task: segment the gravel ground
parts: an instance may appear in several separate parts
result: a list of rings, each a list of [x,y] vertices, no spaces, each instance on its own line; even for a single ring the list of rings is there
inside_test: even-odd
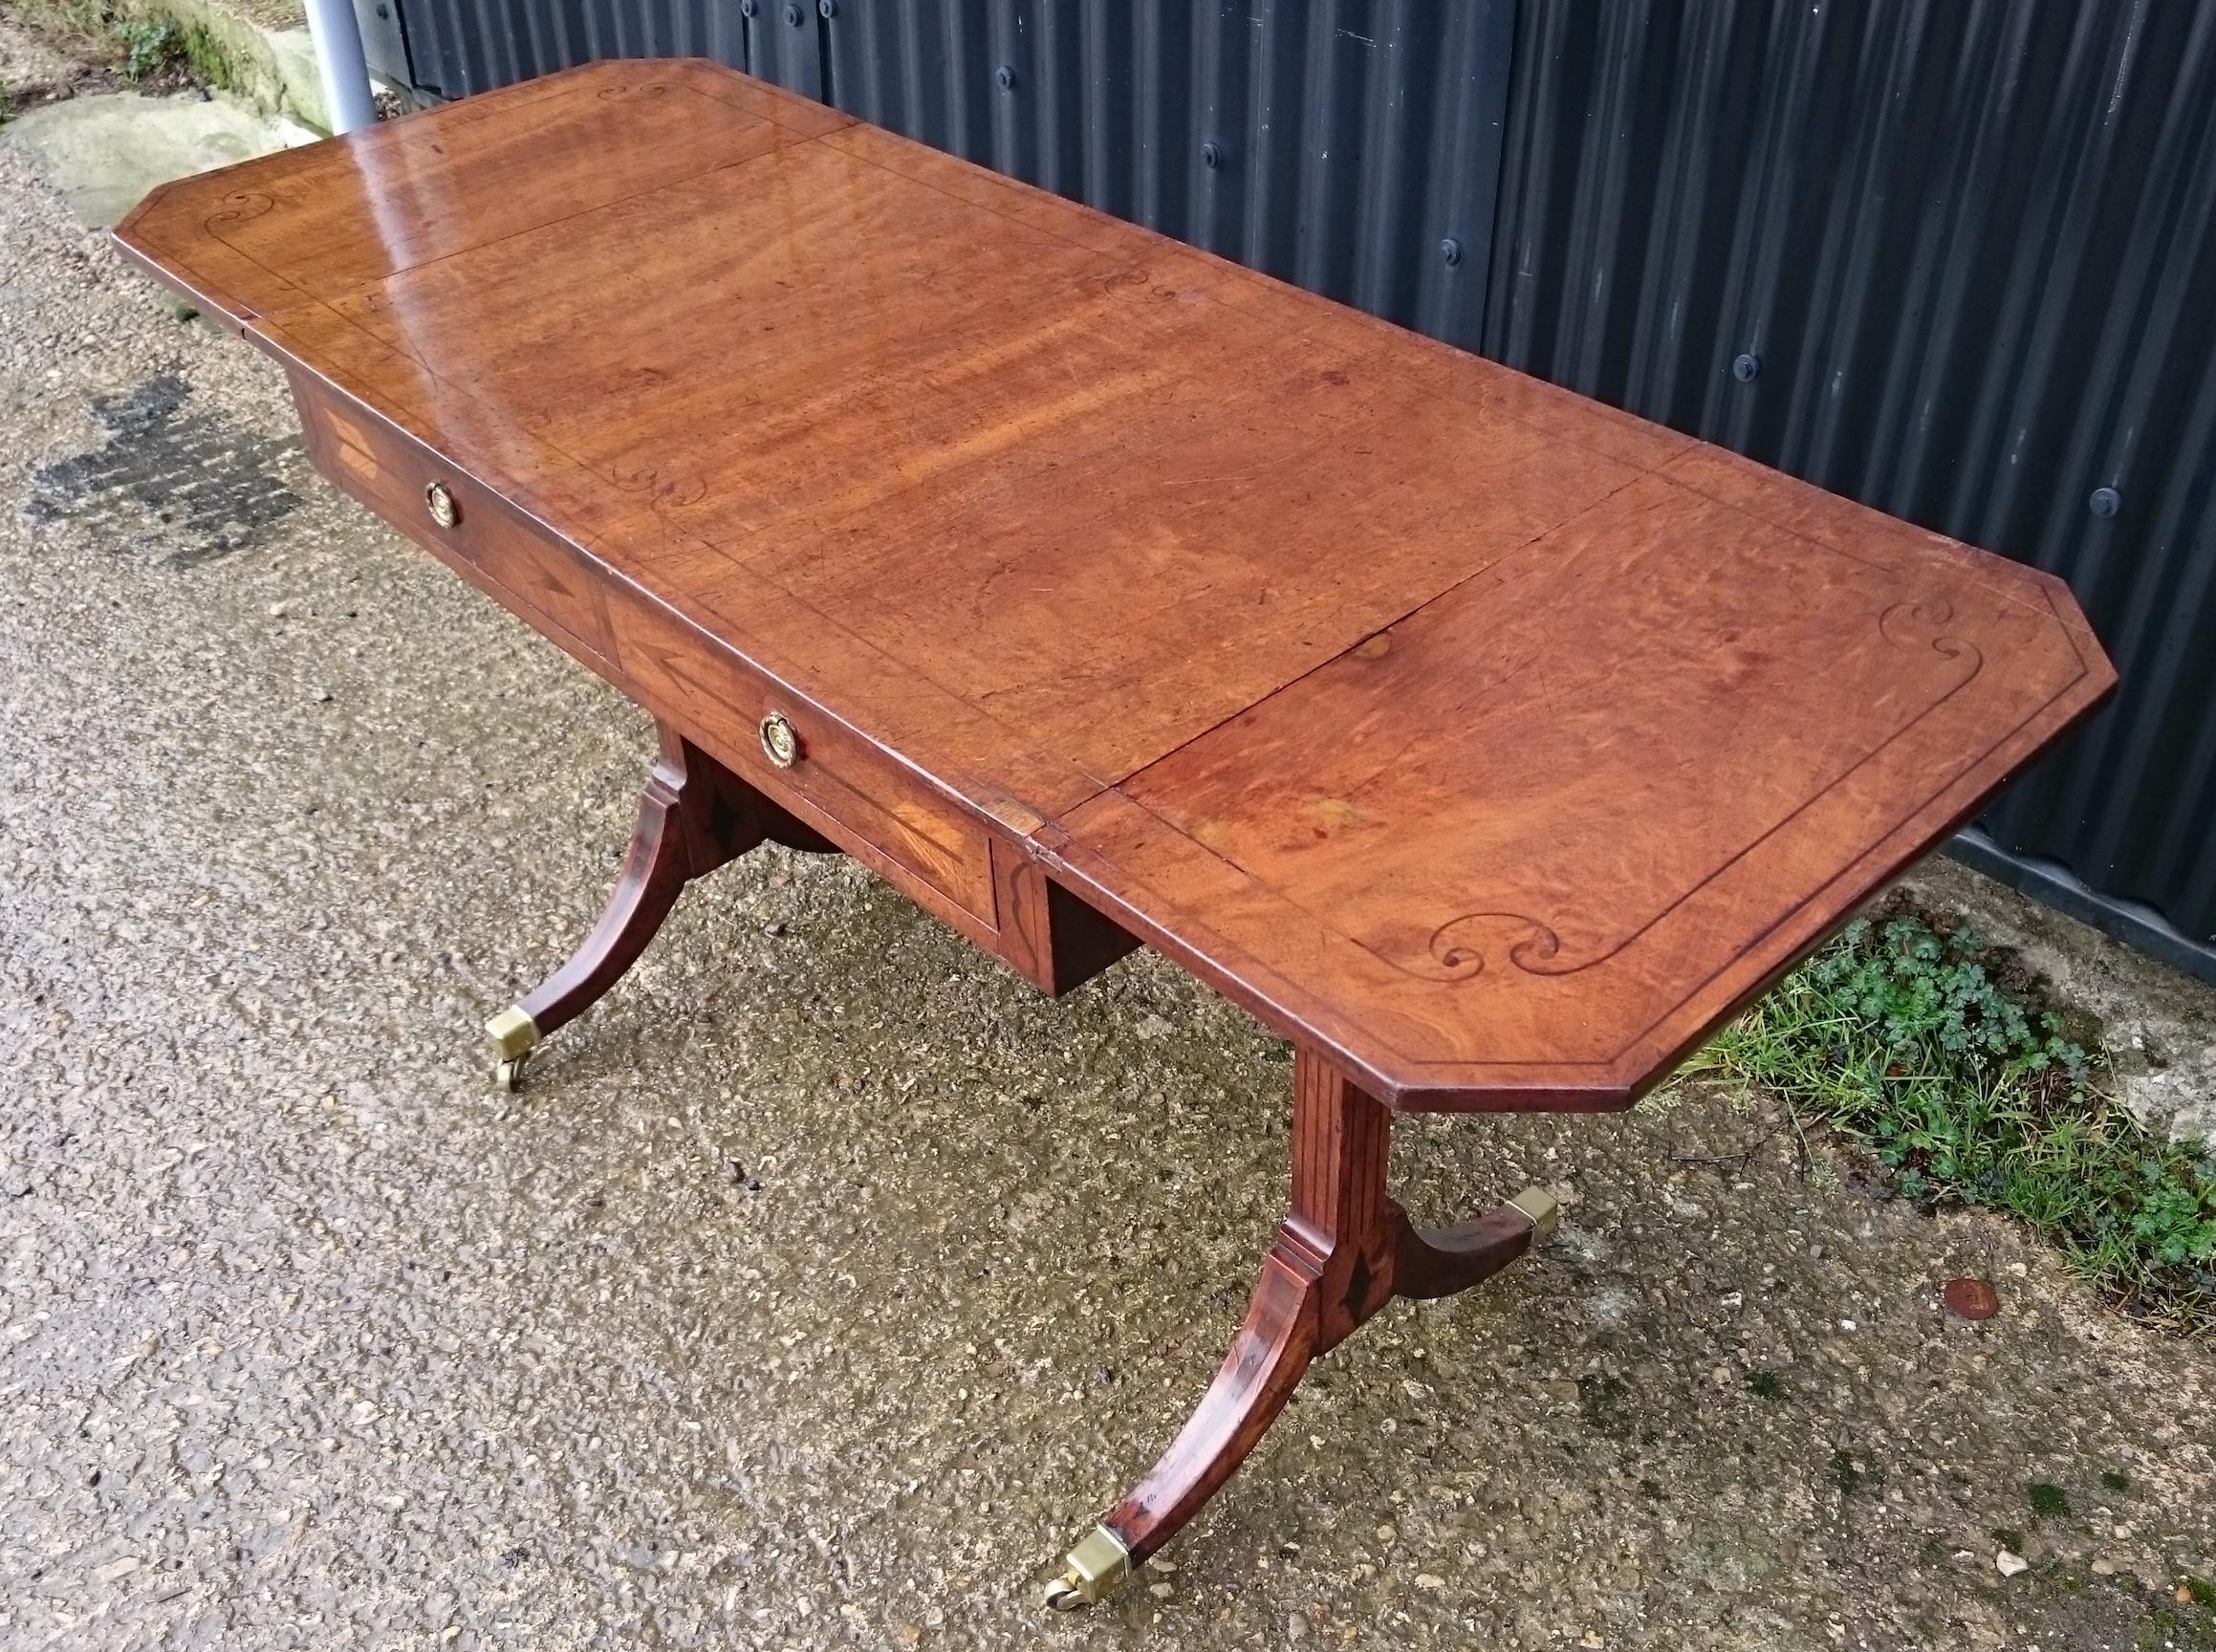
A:
[[[17,28],[8,26],[0,13],[0,93],[7,94],[11,104],[24,93],[68,82],[78,69],[68,56],[32,33]]]
[[[1157,960],[1135,958],[1055,1006],[847,864],[762,853],[697,886],[632,977],[540,1054],[522,1097],[490,1092],[476,1026],[582,934],[612,874],[651,743],[637,712],[306,472],[278,374],[128,273],[0,142],[0,1640],[11,1647],[1798,1647],[2212,1646],[2210,1614],[2174,1599],[2182,1573],[2216,1574],[2216,1352],[2121,1324],[2007,1225],[1874,1200],[1821,1141],[1805,1171],[1793,1129],[1762,1108],[1685,1092],[1619,1119],[1421,1120],[1399,1133],[1399,1181],[1420,1217],[1446,1220],[1544,1178],[1571,1202],[1552,1250],[1458,1301],[1393,1309],[1325,1361],[1245,1471],[1137,1587],[1091,1614],[1044,1618],[1035,1593],[1063,1547],[1152,1460],[1213,1372],[1281,1204],[1288,1052]],[[1975,1327],[1938,1310],[1937,1284],[1965,1272],[1998,1282],[2002,1314]],[[2062,1487],[2071,1511],[2033,1516],[2031,1483]]]

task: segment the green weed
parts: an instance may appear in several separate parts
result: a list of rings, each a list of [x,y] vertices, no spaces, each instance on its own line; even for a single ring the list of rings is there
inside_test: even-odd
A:
[[[1628,1408],[1629,1389],[1620,1379],[1606,1374],[1587,1373],[1577,1378],[1580,1410],[1587,1427],[1597,1434],[1619,1437],[1629,1433],[1631,1423]]]
[[[2027,1499],[2034,1515],[2041,1519],[2065,1517],[2071,1513],[2071,1502],[2063,1489],[2052,1483],[2038,1482],[2027,1486]]]
[[[119,78],[135,85],[192,83],[235,89],[238,79],[228,57],[206,27],[131,9],[130,0],[9,0],[10,18],[74,57],[104,66]]]
[[[129,17],[114,23],[112,32],[120,54],[116,71],[132,83],[144,83],[168,69],[183,56],[182,33],[172,20],[148,17]]]
[[[2207,1146],[2171,1141],[2143,1128],[2109,1096],[2097,1032],[2049,1003],[2009,956],[1988,950],[1967,929],[1949,932],[1898,904],[1877,919],[1860,919],[1696,1055],[1686,1072],[1768,1090],[1871,1155],[1901,1195],[1923,1202],[1989,1206],[2014,1215],[2061,1250],[2072,1266],[2136,1315],[2192,1331],[2216,1325],[2216,1157]]]
[[[1782,1401],[1789,1391],[1783,1378],[1772,1369],[1757,1369],[1749,1374],[1747,1380],[1749,1388],[1757,1397],[1767,1401]]]

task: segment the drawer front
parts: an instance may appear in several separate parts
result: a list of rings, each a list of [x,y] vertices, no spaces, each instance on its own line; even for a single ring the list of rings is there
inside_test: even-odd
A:
[[[767,679],[678,617],[636,598],[618,597],[609,604],[616,656],[622,674],[652,708],[698,733],[713,754],[793,814],[818,829],[954,926],[997,950],[997,920],[989,829],[852,731],[780,695]],[[788,721],[793,754],[789,766],[773,762],[765,748],[763,722],[773,714]]]
[[[507,503],[453,470],[429,450],[388,422],[313,384],[295,380],[293,387],[312,455],[325,476],[395,526],[491,586],[506,602],[533,622],[552,627],[597,656],[610,652],[601,579],[573,548],[540,529]]]

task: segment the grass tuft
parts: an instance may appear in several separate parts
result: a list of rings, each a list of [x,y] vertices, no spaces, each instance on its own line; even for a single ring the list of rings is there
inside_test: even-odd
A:
[[[238,78],[223,48],[205,26],[134,9],[130,0],[10,0],[10,18],[74,57],[103,67],[117,78],[145,90],[171,90],[185,84],[235,88]]]
[[[2048,1482],[2035,1482],[2027,1486],[2027,1500],[2034,1515],[2042,1519],[2068,1517],[2072,1511],[2072,1505],[2066,1491],[2058,1486]]]
[[[1987,949],[1967,929],[1948,931],[1901,903],[1858,921],[1694,1057],[1685,1072],[1768,1090],[1871,1156],[1899,1194],[1924,1203],[1980,1206],[2009,1212],[2059,1249],[2072,1266],[2133,1315],[2192,1332],[2216,1326],[2216,1158],[2207,1145],[2173,1141],[2142,1127],[2110,1095],[2096,1031],[2051,1005],[2010,955]]]

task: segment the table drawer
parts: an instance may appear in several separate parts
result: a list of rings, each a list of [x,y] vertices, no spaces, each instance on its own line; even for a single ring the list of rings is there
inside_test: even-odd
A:
[[[742,660],[675,615],[641,598],[620,596],[609,604],[618,666],[639,696],[660,713],[696,733],[714,755],[807,823],[814,825],[924,906],[983,944],[997,947],[998,919],[989,830],[922,778],[837,722],[785,695]],[[783,719],[792,740],[790,763],[772,759],[763,725],[773,716]]]
[[[598,657],[610,652],[601,581],[575,549],[538,526],[504,500],[457,472],[435,453],[384,419],[313,383],[296,380],[293,388],[312,455],[322,474],[392,524],[486,583],[525,618],[551,627]]]

